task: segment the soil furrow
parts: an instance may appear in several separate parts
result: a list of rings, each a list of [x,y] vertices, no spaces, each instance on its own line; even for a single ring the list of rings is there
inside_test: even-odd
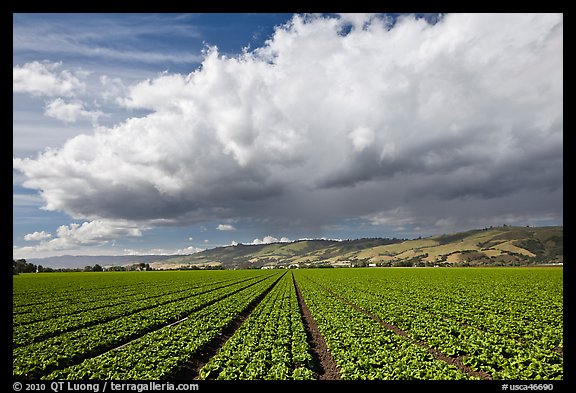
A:
[[[318,327],[305,302],[293,274],[292,277],[296,292],[300,312],[304,326],[314,362],[314,367],[312,370],[316,375],[318,380],[341,380],[339,370],[330,352],[327,347],[326,343],[318,328]]]
[[[316,283],[318,285],[336,298],[360,312],[366,315],[383,326],[397,334],[404,337],[420,347],[424,348],[436,359],[455,366],[469,376],[479,377],[485,380],[492,380],[492,375],[484,371],[476,371],[463,363],[463,356],[453,357],[447,355],[436,349],[431,347],[425,342],[421,340],[416,340],[409,336],[407,332],[394,325],[387,322],[352,302],[320,284]]]
[[[562,358],[563,356],[563,347],[554,347],[556,348],[552,349],[553,352],[561,356]]]
[[[209,360],[218,353],[219,350],[224,346],[226,342],[239,328],[245,320],[249,317],[252,312],[276,285],[286,272],[277,279],[261,294],[248,304],[244,311],[239,314],[231,321],[229,325],[225,328],[205,346],[194,353],[193,357],[178,371],[170,377],[178,380],[187,380],[198,379],[200,371]]]
[[[95,357],[101,356],[111,351],[118,350],[140,339],[147,334],[156,331],[160,330],[164,328],[177,325],[184,322],[188,319],[190,315],[217,302],[222,300],[239,292],[261,282],[267,278],[254,282],[246,287],[235,290],[229,293],[219,297],[211,300],[205,303],[200,306],[195,308],[189,312],[181,314],[178,318],[169,320],[169,321],[160,325],[154,325],[148,330],[146,330],[135,338],[129,339],[121,344],[102,353]],[[220,287],[216,289],[220,289],[224,287]],[[246,280],[240,281],[242,282]]]

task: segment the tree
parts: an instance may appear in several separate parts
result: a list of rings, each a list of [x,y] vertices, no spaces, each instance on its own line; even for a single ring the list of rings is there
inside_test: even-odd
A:
[[[93,268],[92,267],[92,271],[97,272],[102,272],[103,270],[103,269],[99,264],[95,264]]]
[[[13,260],[13,274],[26,273],[32,273],[37,271],[37,266],[31,263],[27,263],[25,259],[20,259],[16,260]]]
[[[109,271],[125,271],[126,269],[122,266],[112,266],[107,269]]]
[[[39,265],[37,270],[39,273],[42,272],[46,273],[49,272],[53,272],[56,271],[52,268],[48,267],[44,267],[40,265]]]

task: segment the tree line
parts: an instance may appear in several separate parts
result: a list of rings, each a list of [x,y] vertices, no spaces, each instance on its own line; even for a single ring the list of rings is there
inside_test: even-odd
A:
[[[92,266],[88,265],[83,268],[56,268],[44,267],[41,265],[36,265],[28,262],[24,259],[13,260],[13,276],[22,273],[33,273],[56,272],[91,272],[114,271],[150,271],[154,270],[149,263],[138,263],[127,266],[113,266],[105,268],[98,264]]]

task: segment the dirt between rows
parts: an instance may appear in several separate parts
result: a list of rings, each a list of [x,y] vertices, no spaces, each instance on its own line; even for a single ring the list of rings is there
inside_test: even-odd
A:
[[[358,311],[366,315],[375,321],[397,334],[406,338],[415,344],[426,349],[434,358],[455,366],[462,371],[471,376],[475,377],[479,377],[485,380],[492,380],[492,375],[484,371],[476,371],[463,363],[463,356],[453,357],[447,355],[436,349],[431,347],[425,342],[421,340],[415,340],[408,335],[407,332],[394,325],[382,320],[382,319],[348,300],[335,293],[329,289],[320,285],[325,290],[343,302],[349,305]]]
[[[318,380],[341,380],[339,368],[334,360],[318,327],[304,299],[293,274],[292,278],[296,293],[299,309],[313,360],[312,370]],[[255,308],[273,288],[279,280],[279,278],[264,292],[251,302],[245,310],[236,317],[232,321],[223,331],[198,352],[172,377],[176,379],[198,379],[200,370],[222,347],[226,342],[249,316]],[[492,380],[491,374],[483,371],[476,371],[463,363],[463,356],[449,356],[436,349],[429,346],[426,342],[411,338],[407,332],[394,325],[387,322],[345,298],[340,296],[324,286],[317,284],[333,296],[358,311],[366,315],[378,323],[397,334],[424,348],[436,359],[455,366],[466,374],[486,380]],[[562,356],[562,347],[557,350]]]
[[[292,277],[296,291],[298,303],[304,327],[305,328],[314,363],[313,371],[319,380],[341,380],[340,376],[339,369],[327,347],[325,340],[321,334],[315,321],[311,314],[309,309],[304,301],[300,290],[293,275]]]
[[[283,275],[277,279],[261,294],[248,305],[245,310],[236,316],[229,325],[206,345],[195,353],[194,357],[189,360],[182,368],[171,377],[175,379],[187,380],[198,379],[200,371],[209,360],[223,347],[226,342],[236,331],[248,317],[256,307],[275,286]]]
[[[321,334],[315,321],[302,297],[301,292],[292,274],[293,281],[296,291],[301,317],[304,325],[314,364],[312,370],[318,380],[341,380],[339,370]],[[280,279],[279,278],[263,293],[253,300],[245,310],[232,320],[230,324],[219,334],[205,346],[201,349],[177,372],[171,377],[175,379],[187,380],[194,379],[198,379],[200,371],[209,360],[224,346],[226,342],[236,331],[249,316],[256,307],[272,289]]]
[[[563,357],[563,347],[555,347],[552,351],[556,353],[562,357]]]

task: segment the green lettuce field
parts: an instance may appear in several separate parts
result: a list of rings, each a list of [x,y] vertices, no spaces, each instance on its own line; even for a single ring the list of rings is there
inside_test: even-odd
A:
[[[218,271],[175,271],[23,274],[13,277],[13,375],[15,379],[113,379],[117,380],[136,379],[165,380],[174,379],[368,379],[387,380],[406,379],[548,380],[563,379],[563,268],[359,268],[355,269],[294,269]]]

